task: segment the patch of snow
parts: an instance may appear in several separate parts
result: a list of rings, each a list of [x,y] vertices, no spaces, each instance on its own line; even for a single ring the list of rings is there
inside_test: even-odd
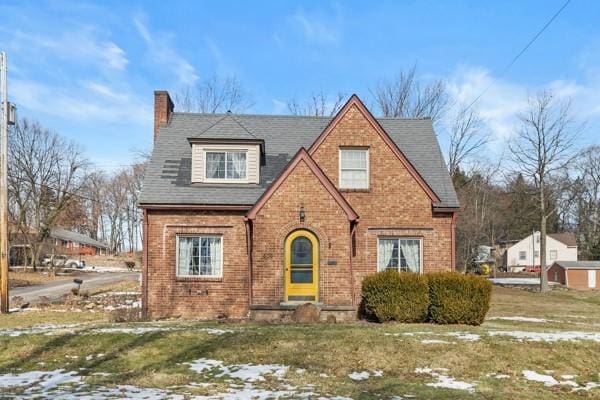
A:
[[[442,340],[430,339],[424,339],[426,340],[421,340],[421,343],[426,344],[450,344],[451,342],[446,341]]]
[[[540,285],[540,278],[488,278],[488,280],[495,284],[506,285]],[[556,282],[549,282],[550,285],[556,285]]]
[[[564,379],[571,380],[577,377],[577,375],[567,374],[563,375],[561,375],[561,379]]]
[[[80,382],[81,380],[76,371],[66,372],[62,369],[51,371],[33,371],[14,374],[8,374],[0,375],[0,388],[23,387],[29,387],[26,392],[37,391],[46,392],[61,385]]]
[[[416,368],[415,373],[427,374],[437,379],[437,381],[430,383],[426,383],[426,386],[438,388],[443,388],[461,390],[465,390],[470,392],[474,391],[477,384],[473,383],[464,382],[440,373],[435,371],[445,372],[449,370],[442,368],[438,368],[432,369],[428,367],[422,368]]]
[[[365,380],[369,378],[370,374],[368,371],[364,371],[360,372],[353,372],[347,376],[351,379],[357,381]]]
[[[506,336],[511,337],[520,341],[548,342],[565,341],[589,340],[597,342],[600,342],[600,333],[596,332],[564,331],[566,332],[541,332],[519,331],[490,331],[487,333],[491,336]]]
[[[138,335],[143,334],[156,332],[181,330],[182,328],[171,327],[149,326],[142,326],[140,327],[124,327],[102,328],[98,328],[91,331],[93,333],[117,333],[134,334]]]
[[[0,329],[0,336],[19,337],[17,336],[32,334],[39,334],[52,335],[72,331],[72,329],[79,326],[79,324],[66,324],[62,325],[48,324],[43,324],[25,328]]]
[[[290,367],[278,364],[238,364],[226,365],[223,361],[201,358],[191,363],[187,363],[191,369],[198,373],[215,370],[220,371],[214,377],[222,377],[226,376],[248,382],[265,381],[264,375],[270,375],[282,379]]]
[[[458,340],[469,341],[476,341],[480,340],[481,336],[480,335],[466,332],[450,332],[445,334],[445,335],[454,337],[458,339]]]
[[[233,333],[236,331],[232,330],[228,330],[213,328],[202,328],[198,330],[200,330],[212,335],[221,335],[229,333]]]
[[[562,321],[540,318],[529,317],[519,316],[497,316],[493,317],[489,317],[485,319],[488,320],[492,320],[515,321],[522,322],[543,323],[556,322],[560,322]]]
[[[509,379],[511,376],[507,374],[493,373],[489,373],[485,375],[488,377],[490,377],[498,379]]]
[[[546,386],[554,386],[559,384],[559,383],[556,379],[549,375],[546,375],[540,374],[534,371],[528,370],[523,370],[522,373],[525,379],[531,381],[542,382]]]

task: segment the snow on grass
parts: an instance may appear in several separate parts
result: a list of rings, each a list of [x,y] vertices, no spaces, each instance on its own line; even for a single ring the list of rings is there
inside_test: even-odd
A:
[[[80,382],[81,378],[74,371],[66,372],[62,369],[51,371],[33,371],[14,374],[8,374],[0,375],[0,388],[23,387],[30,387],[30,390],[37,390],[45,392],[56,387],[61,385]]]
[[[523,370],[522,373],[524,378],[529,381],[542,382],[546,387],[561,386],[571,386],[573,391],[588,391],[596,388],[600,388],[600,382],[588,382],[581,385],[573,380],[577,375],[561,375],[561,379],[565,379],[560,381],[550,375],[541,374],[531,370]],[[550,371],[545,373],[551,373]]]
[[[481,336],[480,335],[466,332],[450,332],[445,334],[445,335],[454,337],[458,339],[458,340],[467,341],[476,341],[480,340]]]
[[[443,340],[431,339],[425,339],[420,341],[422,342],[420,343],[427,344],[451,344],[452,342],[447,341]]]
[[[238,364],[226,365],[223,361],[201,358],[193,362],[187,363],[191,369],[198,373],[209,372],[218,372],[213,376],[218,377],[228,377],[248,382],[264,381],[266,375],[273,376],[281,380],[290,367],[284,365],[276,364]]]
[[[356,381],[360,381],[365,380],[371,377],[382,377],[383,375],[383,371],[378,369],[377,370],[367,371],[357,372],[353,372],[348,375],[349,378]]]
[[[525,379],[531,381],[542,382],[546,386],[554,386],[559,384],[559,383],[556,379],[549,375],[540,374],[534,371],[528,370],[523,370],[522,373]]]
[[[488,278],[493,284],[506,285],[540,285],[540,278]],[[549,282],[550,285],[556,285],[556,282]]]
[[[495,316],[493,317],[489,317],[485,319],[488,320],[496,320],[511,321],[524,322],[541,323],[560,322],[562,321],[541,318],[537,318],[520,316]]]
[[[436,382],[426,383],[426,386],[440,388],[462,390],[473,392],[478,384],[474,383],[470,383],[462,381],[456,379],[443,374],[440,372],[447,372],[448,370],[444,368],[433,368],[426,367],[424,368],[416,368],[414,373],[423,374],[427,374],[437,379]]]
[[[120,333],[140,335],[142,334],[166,331],[174,331],[184,329],[176,327],[156,326],[142,326],[140,327],[119,327],[101,328],[93,329],[90,333]]]
[[[0,329],[0,336],[19,337],[17,336],[32,334],[40,334],[51,335],[63,333],[72,331],[73,328],[80,326],[79,324],[67,324],[63,325],[49,324],[42,324],[26,328]]]
[[[547,342],[567,341],[588,340],[598,342],[600,342],[600,333],[594,332],[566,331],[562,332],[558,331],[554,332],[542,332],[520,331],[489,331],[487,335],[494,336],[507,336],[522,341]]]
[[[221,335],[229,333],[235,333],[235,331],[234,330],[230,330],[213,328],[201,328],[200,330],[212,335]]]
[[[385,336],[391,336],[395,337],[404,336],[415,336],[419,335],[430,336],[449,336],[457,339],[463,341],[476,341],[480,340],[481,336],[477,334],[466,332],[457,332],[437,333],[424,331],[422,332],[416,332],[394,333],[384,333]],[[425,344],[440,343],[455,343],[441,340],[431,339],[425,339],[420,341]]]

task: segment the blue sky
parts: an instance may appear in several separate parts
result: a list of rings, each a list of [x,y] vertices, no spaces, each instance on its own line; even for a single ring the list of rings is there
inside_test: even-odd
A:
[[[178,90],[213,75],[236,75],[251,94],[254,102],[248,113],[286,113],[285,103],[292,98],[305,98],[314,91],[356,93],[370,105],[369,87],[416,63],[422,80],[446,78],[451,95],[468,104],[494,79],[496,83],[477,104],[487,127],[495,139],[493,149],[501,148],[515,127],[515,114],[523,108],[528,93],[551,87],[560,97],[571,98],[578,117],[587,124],[582,144],[600,143],[600,3],[592,0],[575,0],[502,78],[497,75],[562,4],[563,0],[541,1],[464,1],[419,1],[341,2],[312,1],[204,2],[199,1],[137,2],[0,1],[0,49],[7,51],[9,59],[9,88],[11,100],[17,103],[20,115],[38,119],[41,123],[81,143],[89,156],[99,167],[114,168],[132,161],[131,149],[150,148],[152,139],[152,93],[156,89]],[[438,129],[444,146],[444,123]]]

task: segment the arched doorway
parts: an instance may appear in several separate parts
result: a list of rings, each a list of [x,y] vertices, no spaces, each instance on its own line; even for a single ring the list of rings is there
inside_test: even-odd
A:
[[[293,232],[285,239],[285,298],[286,302],[318,302],[318,268],[319,264],[318,243],[317,236],[306,230],[298,230]]]

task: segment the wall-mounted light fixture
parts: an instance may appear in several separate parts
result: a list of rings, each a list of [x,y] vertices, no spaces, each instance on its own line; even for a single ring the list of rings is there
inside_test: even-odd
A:
[[[302,205],[300,208],[299,216],[300,222],[304,222],[305,220],[305,213],[304,208]]]

